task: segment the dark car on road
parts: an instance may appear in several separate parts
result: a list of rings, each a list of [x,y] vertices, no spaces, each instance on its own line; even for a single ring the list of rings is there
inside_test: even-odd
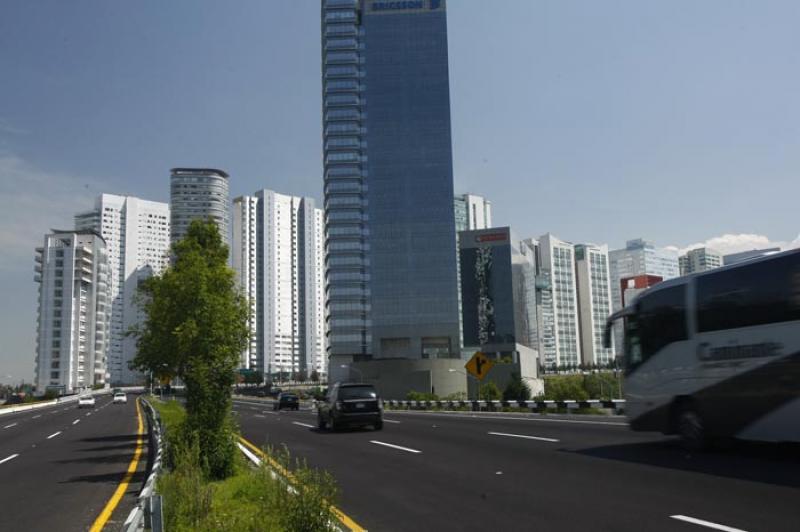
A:
[[[376,430],[381,430],[383,426],[382,407],[382,402],[373,386],[368,384],[352,383],[336,383],[329,389],[328,394],[318,405],[318,426],[321,430],[327,428],[333,431],[346,427],[365,426],[371,426]]]
[[[277,398],[272,409],[276,410],[280,410],[285,408],[293,410],[299,410],[299,399],[297,395],[292,393],[280,393]]]

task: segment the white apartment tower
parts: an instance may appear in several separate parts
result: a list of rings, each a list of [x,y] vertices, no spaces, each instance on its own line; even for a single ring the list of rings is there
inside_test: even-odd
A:
[[[550,368],[565,365],[576,366],[581,363],[581,348],[579,338],[579,326],[576,277],[573,244],[561,240],[548,233],[538,239],[541,267],[545,275],[549,276],[552,301],[548,310],[553,315],[544,317],[545,324],[552,319],[553,342],[550,349],[545,346],[542,361],[546,368]]]
[[[589,244],[580,244],[575,246],[575,264],[577,283],[579,309],[580,339],[582,363],[587,364],[604,365],[614,361],[614,349],[603,347],[603,339],[606,320],[611,313],[610,276],[608,262],[608,249],[606,245],[600,246]]]
[[[109,304],[108,269],[105,240],[93,231],[54,231],[44,237],[44,246],[36,249],[35,280],[39,285],[35,378],[37,392],[41,394],[50,389],[69,394],[107,382],[107,361]]]
[[[95,209],[75,215],[76,230],[92,230],[102,235],[106,245],[110,273],[109,288],[111,324],[108,365],[112,385],[137,384],[142,378],[127,366],[135,356],[137,351],[135,338],[126,336],[126,332],[143,321],[142,311],[136,301],[138,286],[144,279],[161,273],[168,265],[170,238],[170,210],[168,204],[140,199],[135,197],[101,194],[96,200]]]
[[[492,227],[491,208],[491,202],[481,196],[470,194],[462,194],[454,197],[454,208],[456,224],[456,232],[467,230],[476,230],[490,228]]]
[[[258,305],[258,290],[259,270],[257,266],[258,233],[258,209],[259,199],[254,196],[241,196],[233,200],[232,220],[233,228],[231,253],[232,259],[232,266],[236,273],[236,279],[241,292],[247,300],[250,308],[249,327],[251,334],[249,342],[242,355],[241,368],[263,368],[258,358],[258,324],[259,320]]]
[[[234,267],[240,287],[249,299],[253,316],[250,323],[252,340],[243,354],[242,366],[271,375],[280,372],[289,373],[317,371],[321,375],[327,375],[325,324],[325,302],[323,261],[324,249],[324,233],[323,210],[315,207],[313,199],[285,195],[264,189],[253,196],[244,196],[234,199],[232,254]]]

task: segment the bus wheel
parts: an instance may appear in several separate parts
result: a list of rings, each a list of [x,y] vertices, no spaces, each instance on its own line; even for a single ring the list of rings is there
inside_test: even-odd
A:
[[[698,451],[708,448],[708,442],[704,420],[695,407],[690,403],[685,403],[680,409],[677,420],[677,428],[683,445],[687,450]]]

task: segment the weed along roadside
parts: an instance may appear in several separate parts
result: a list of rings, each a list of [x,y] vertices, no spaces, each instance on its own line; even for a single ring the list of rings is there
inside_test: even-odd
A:
[[[161,402],[154,399],[153,404],[160,413],[166,436],[166,472],[159,478],[157,490],[164,500],[165,529],[171,531],[207,531],[278,532],[307,532],[327,530],[364,530],[335,507],[338,491],[334,479],[326,472],[313,469],[291,458],[286,450],[260,449],[237,434],[233,435],[255,460],[247,458],[244,451],[236,455],[233,474],[223,480],[211,480],[203,473],[202,458],[197,445],[188,445],[176,437],[185,418],[184,408],[177,401]]]

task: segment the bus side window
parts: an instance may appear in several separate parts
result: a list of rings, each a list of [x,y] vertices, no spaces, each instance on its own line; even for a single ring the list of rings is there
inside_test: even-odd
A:
[[[716,272],[698,277],[697,284],[698,332],[706,332],[800,320],[800,287],[797,282],[800,275],[800,254],[793,254],[783,257],[759,262],[726,271]]]
[[[654,291],[641,299],[638,316],[639,320],[641,355],[643,362],[671,343],[686,340],[688,336],[686,322],[686,284]]]

